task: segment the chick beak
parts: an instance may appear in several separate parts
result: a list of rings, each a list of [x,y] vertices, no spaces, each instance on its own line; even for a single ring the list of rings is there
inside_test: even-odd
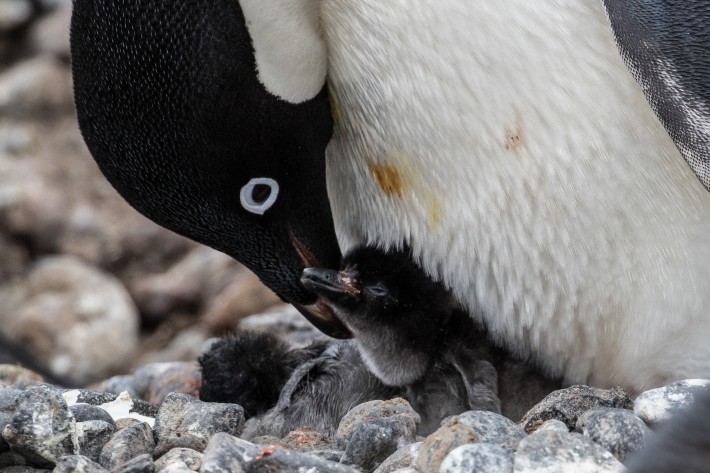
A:
[[[320,268],[305,268],[302,274],[301,282],[305,288],[313,292],[328,301],[332,300],[337,301],[343,298],[353,298],[360,294],[360,290],[354,285],[352,279],[346,275],[335,270]]]

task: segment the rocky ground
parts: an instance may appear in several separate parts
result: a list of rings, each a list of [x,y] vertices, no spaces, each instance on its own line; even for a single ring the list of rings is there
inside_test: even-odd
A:
[[[416,435],[420,417],[403,398],[373,401],[355,407],[341,420],[333,436],[305,428],[277,437],[242,438],[245,426],[244,410],[236,404],[203,403],[196,398],[202,380],[196,360],[214,336],[240,328],[277,333],[294,345],[304,345],[319,336],[295,310],[284,305],[250,273],[232,259],[180,237],[149,222],[130,208],[101,176],[80,137],[72,104],[68,36],[71,0],[0,0],[0,336],[0,345],[17,344],[33,357],[24,364],[34,364],[52,384],[43,384],[41,377],[14,364],[0,365],[0,471],[222,472],[227,471],[440,472],[478,471],[493,472],[623,471],[622,462],[646,443],[658,423],[691,401],[703,382],[688,381],[645,393],[633,401],[622,389],[602,390],[581,386],[555,391],[516,422],[490,412],[472,411],[445,419],[439,429],[425,437]],[[0,362],[15,361],[13,350],[0,347]]]

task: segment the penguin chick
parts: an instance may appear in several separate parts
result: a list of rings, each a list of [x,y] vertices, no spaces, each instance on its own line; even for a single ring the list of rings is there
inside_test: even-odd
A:
[[[201,356],[198,361],[202,371],[202,383],[200,389],[200,399],[207,402],[220,402],[237,403],[243,407],[246,419],[259,415],[276,405],[283,387],[295,369],[304,362],[320,353],[325,347],[325,342],[315,342],[303,349],[294,349],[273,334],[245,331],[235,335],[223,337],[211,346],[210,350]]]

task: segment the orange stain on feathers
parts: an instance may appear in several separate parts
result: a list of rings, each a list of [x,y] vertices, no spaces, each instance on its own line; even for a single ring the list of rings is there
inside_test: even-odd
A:
[[[395,196],[399,198],[403,198],[404,186],[404,182],[400,173],[396,167],[389,165],[369,164],[368,166],[371,173],[375,180],[386,195],[390,197]]]

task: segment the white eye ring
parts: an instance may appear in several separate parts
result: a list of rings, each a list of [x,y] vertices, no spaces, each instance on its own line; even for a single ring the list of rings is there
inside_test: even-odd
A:
[[[277,182],[270,178],[252,178],[248,183],[241,188],[240,197],[240,202],[244,209],[254,214],[263,215],[267,210],[273,206],[277,199],[279,191],[279,186]],[[254,192],[257,186],[267,186],[271,190],[265,200],[258,200],[254,198]]]

